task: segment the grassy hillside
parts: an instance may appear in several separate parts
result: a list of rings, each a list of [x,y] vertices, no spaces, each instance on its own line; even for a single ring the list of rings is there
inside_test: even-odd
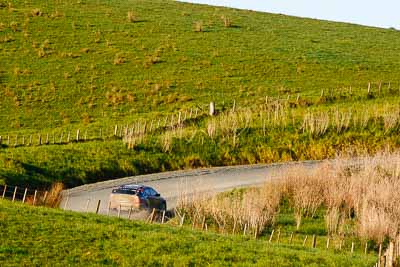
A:
[[[0,182],[39,187],[48,186],[53,180],[60,180],[69,186],[134,174],[207,166],[327,158],[351,147],[357,150],[372,152],[388,146],[397,148],[400,58],[399,47],[400,31],[381,29],[262,13],[166,1],[105,1],[101,0],[67,1],[0,1],[0,134],[4,139],[0,152]],[[215,136],[207,130],[213,121],[203,116],[185,123],[183,134],[162,127],[152,135],[136,142],[133,150],[129,150],[116,138],[76,144],[20,147],[5,146],[4,137],[8,135],[28,138],[29,134],[58,134],[79,128],[98,134],[100,128],[111,131],[115,124],[123,125],[135,123],[139,120],[164,119],[164,115],[176,114],[180,110],[199,109],[203,114],[209,101],[215,101],[220,112],[229,110],[235,101],[237,110],[246,108],[241,118],[251,117],[251,123],[229,126],[229,134],[217,130]],[[343,113],[369,115],[361,128],[352,122],[341,130],[331,124],[326,131],[316,135],[304,128],[304,116],[309,113],[317,114],[313,120],[320,121],[321,114],[329,113],[333,122],[336,109]],[[283,108],[276,108],[276,98],[288,99]],[[371,82],[371,92],[367,94],[367,84]],[[269,118],[281,114],[271,122]],[[336,121],[346,121],[341,116]],[[276,120],[285,122],[281,126]]]
[[[1,100],[1,131],[8,131],[16,128],[27,129],[41,129],[71,123],[82,122],[85,113],[94,121],[120,120],[141,115],[175,110],[189,105],[204,104],[211,100],[230,102],[236,99],[243,105],[263,100],[266,95],[288,94],[319,95],[322,89],[334,89],[349,87],[366,89],[368,82],[391,82],[398,87],[400,48],[396,45],[400,40],[400,32],[394,31],[253,12],[186,4],[169,1],[100,1],[48,2],[34,1],[10,1],[2,1],[1,16],[1,48],[0,53],[2,90],[5,97]],[[223,17],[230,19],[232,27],[224,27]],[[203,32],[196,32],[196,23],[202,23]],[[129,22],[127,16],[129,11],[133,12],[133,22]]]
[[[35,208],[0,200],[0,237],[2,241],[0,245],[0,260],[3,266],[38,265],[48,264],[85,266],[89,265],[121,265],[160,266],[212,265],[217,266],[235,265],[246,266],[314,266],[372,266],[376,259],[372,256],[366,256],[357,253],[353,255],[318,249],[309,249],[298,246],[290,246],[271,244],[242,237],[234,237],[194,231],[167,226],[151,225],[119,219],[87,214],[80,214],[43,208]]]

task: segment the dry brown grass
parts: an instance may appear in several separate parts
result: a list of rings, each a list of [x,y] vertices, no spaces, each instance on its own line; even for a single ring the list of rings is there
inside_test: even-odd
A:
[[[61,201],[61,193],[64,188],[64,186],[62,183],[58,182],[57,182],[53,184],[48,194],[45,205],[51,207],[59,207],[59,205]]]
[[[302,217],[314,217],[319,207],[323,204],[324,200],[323,194],[324,188],[323,173],[326,171],[325,168],[317,169],[307,169],[291,168],[286,174],[284,181],[285,194],[290,197],[291,202],[295,211],[296,226],[299,230],[301,223]]]
[[[129,11],[127,14],[127,18],[128,22],[133,23],[137,21],[136,15],[135,15],[133,11]]]
[[[225,16],[220,17],[222,18],[224,25],[224,27],[228,28],[233,27],[233,24],[230,18],[229,18]]]
[[[194,27],[194,31],[197,32],[204,32],[204,29],[203,22],[199,21],[200,22],[195,22]]]
[[[326,208],[326,221],[328,230],[331,234],[340,233],[345,220],[353,220],[356,224],[355,232],[361,237],[374,240],[381,243],[385,237],[395,238],[400,229],[400,186],[400,153],[381,153],[374,156],[357,159],[338,159],[315,168],[309,169],[297,166],[287,172],[284,176],[286,193],[290,198],[295,209],[300,215],[309,216],[317,209],[322,206]]]
[[[125,63],[126,60],[124,56],[122,55],[124,54],[119,53],[115,55],[113,62],[114,65],[120,65],[124,63]]]
[[[31,16],[34,17],[38,17],[43,15],[42,11],[40,9],[36,8],[35,8],[31,10]]]
[[[257,234],[261,232],[268,226],[272,225],[278,210],[281,197],[281,190],[277,190],[276,185],[268,184],[260,188],[252,188],[243,192],[239,191],[228,194],[213,195],[209,193],[182,194],[178,201],[178,208],[179,213],[189,217],[193,226],[199,225],[204,228],[203,222],[207,222],[211,225],[215,225],[217,230],[223,233],[241,233],[245,228],[248,233]]]
[[[52,185],[52,186],[48,192],[42,192],[38,193],[35,205],[42,205],[50,207],[55,208],[59,207],[62,197],[61,194],[64,187],[63,183],[57,182]],[[31,196],[27,199],[27,203],[32,204],[33,204],[33,197]]]

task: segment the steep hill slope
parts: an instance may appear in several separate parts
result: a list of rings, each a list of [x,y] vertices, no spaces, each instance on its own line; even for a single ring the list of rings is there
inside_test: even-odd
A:
[[[0,1],[0,183],[40,187],[47,186],[57,179],[64,182],[68,187],[122,176],[194,167],[327,158],[347,149],[373,152],[383,147],[398,148],[400,76],[400,31],[382,29],[263,13],[166,1],[130,0],[122,1],[88,0],[72,1]],[[205,116],[209,101],[215,101],[220,115],[214,120]],[[129,150],[120,140],[130,140]],[[76,136],[80,137],[80,142],[72,143]],[[237,113],[228,113],[234,106]]]
[[[50,2],[21,0],[9,2],[2,0],[0,12],[0,36],[1,88],[3,96],[0,101],[1,132],[17,129],[40,129],[81,122],[100,122],[174,111],[179,108],[205,104],[209,101],[232,103],[236,99],[240,105],[250,105],[262,101],[266,95],[290,94],[319,95],[322,89],[335,89],[349,86],[366,89],[368,82],[390,82],[397,86],[399,81],[400,35],[399,31],[370,28],[353,25],[253,12],[164,1],[131,0],[123,1],[99,1],[95,0]]]

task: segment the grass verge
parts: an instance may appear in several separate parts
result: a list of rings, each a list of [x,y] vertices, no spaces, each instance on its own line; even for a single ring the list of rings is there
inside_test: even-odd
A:
[[[166,225],[151,225],[139,222],[93,215],[89,214],[81,214],[39,207],[33,207],[7,201],[0,200],[0,261],[3,266],[42,265],[75,265],[79,266],[96,265],[118,265],[127,266],[133,264],[137,266],[202,266],[210,264],[216,266],[238,265],[245,266],[372,266],[376,259],[373,255],[338,253],[321,249],[311,249],[293,246],[270,244],[264,241],[241,237],[227,236],[190,230],[186,228],[178,228]]]

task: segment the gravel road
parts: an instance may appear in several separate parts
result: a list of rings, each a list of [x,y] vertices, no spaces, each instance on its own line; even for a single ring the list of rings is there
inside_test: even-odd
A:
[[[136,176],[96,183],[82,186],[63,191],[63,199],[60,206],[62,208],[66,207],[67,210],[81,211],[95,211],[98,200],[101,200],[100,213],[107,213],[109,195],[112,189],[124,184],[134,183],[138,183],[153,187],[167,200],[168,210],[175,207],[178,196],[183,192],[190,194],[202,192],[215,193],[226,191],[235,188],[258,186],[275,177],[278,174],[294,165],[302,165],[310,168],[322,163],[319,161],[307,161],[303,162],[296,162],[277,164],[266,164],[226,167],[219,167],[204,169],[200,169],[185,171],[178,171]],[[68,195],[68,203],[66,201]]]

